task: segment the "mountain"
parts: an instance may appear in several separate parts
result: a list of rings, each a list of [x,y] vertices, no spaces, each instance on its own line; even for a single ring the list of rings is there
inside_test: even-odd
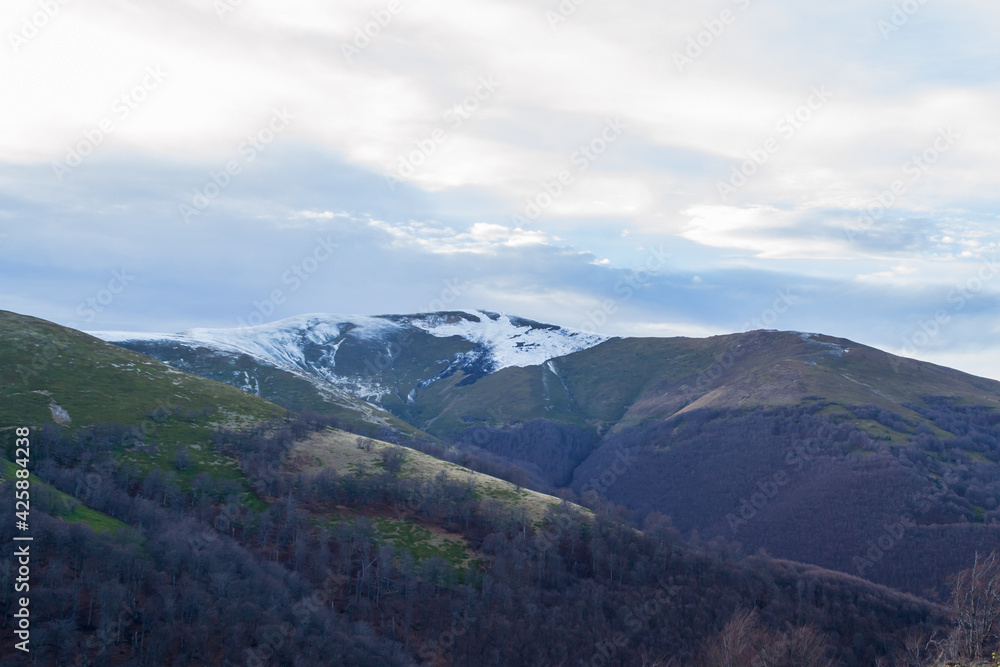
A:
[[[313,315],[237,330],[193,330],[176,335],[99,333],[99,337],[151,355],[191,372],[225,381],[290,407],[306,405],[301,393],[289,393],[274,379],[282,373],[314,388],[315,397],[336,395],[341,404],[383,411],[458,450],[518,467],[537,489],[566,488],[589,504],[613,502],[628,509],[639,522],[652,512],[668,515],[679,530],[736,541],[749,551],[763,548],[774,555],[844,571],[915,593],[947,590],[946,578],[979,552],[1000,546],[1000,422],[1000,383],[931,364],[901,358],[849,340],[814,333],[758,331],[705,338],[606,338],[497,313],[466,311],[417,315],[372,317]]]
[[[203,363],[240,388],[204,379],[131,350],[34,318],[0,312],[0,377],[5,381],[1,430],[32,424],[34,566],[46,574],[31,584],[41,664],[62,664],[80,655],[87,663],[206,664],[255,660],[303,664],[641,664],[674,657],[686,665],[727,642],[725,626],[753,608],[753,642],[761,652],[787,651],[785,664],[874,665],[948,627],[947,609],[930,600],[822,567],[754,554],[701,528],[732,492],[746,493],[755,513],[737,527],[791,551],[824,540],[864,551],[870,580],[890,562],[924,584],[972,563],[954,516],[931,514],[952,501],[950,494],[927,505],[921,534],[902,520],[871,541],[883,552],[874,556],[849,522],[873,502],[892,503],[892,488],[939,470],[943,489],[995,469],[989,435],[999,421],[955,372],[923,368],[938,386],[967,391],[966,398],[910,403],[905,414],[787,391],[726,404],[722,390],[713,405],[684,408],[719,388],[763,381],[768,358],[810,375],[864,348],[815,336],[759,332],[720,339],[598,339],[487,312],[379,318],[373,323],[337,322],[333,343],[318,334],[318,319],[287,336],[275,325],[254,349],[253,331],[237,345],[222,333],[136,336],[136,342],[170,354],[174,364]],[[558,499],[457,465],[456,454],[494,455],[550,480],[565,466],[569,483],[596,506],[616,498],[632,507],[642,532],[611,518],[621,512],[593,514]],[[442,393],[450,400],[429,426],[444,442],[436,442],[376,404],[349,394],[331,378],[345,377],[346,349],[388,388],[428,379],[404,405],[432,414]],[[395,439],[395,443],[346,432],[337,417],[291,415],[251,393],[302,388],[289,377],[341,401],[332,408]],[[0,544],[13,545],[13,507],[0,507]],[[716,362],[727,366],[708,386],[698,387],[698,373]],[[749,346],[730,364],[712,358],[733,343]],[[875,441],[859,425],[892,430],[894,438]],[[921,447],[940,455],[931,463],[909,459]],[[693,388],[704,393],[676,409],[677,397]],[[812,486],[825,506],[799,503]],[[13,613],[11,597],[0,601],[0,615]],[[0,550],[0,579],[11,554]],[[296,632],[282,634],[288,618],[296,619]],[[466,419],[484,408],[489,422]],[[337,369],[317,380],[314,368]],[[399,444],[426,447],[436,458]],[[797,458],[774,458],[788,447]]]
[[[458,376],[467,384],[504,369],[537,365],[550,359],[601,343],[605,338],[495,313],[469,311],[407,316],[361,316],[305,315],[266,325],[233,329],[194,329],[178,334],[94,332],[96,337],[148,354],[205,377],[211,377],[295,409],[309,408],[329,412],[332,405],[342,408],[341,414],[358,413],[369,423],[401,427],[401,423],[372,408],[377,406],[416,426],[411,414],[425,388],[442,380]]]
[[[926,363],[900,358],[848,340],[808,333],[760,331],[707,338],[608,338],[483,310],[413,315],[358,316],[306,315],[258,326],[233,329],[193,329],[179,334],[92,332],[93,336],[145,353],[262,396],[306,404],[301,391],[292,391],[275,377],[309,383],[317,397],[349,409],[367,411],[374,405],[428,432],[453,437],[471,425],[500,425],[540,418],[589,427],[601,434],[691,410],[772,405],[795,405],[814,397],[840,405],[877,405],[923,423],[928,420],[905,404],[920,401],[926,396],[952,396],[1000,405],[1000,384]],[[874,423],[862,424],[876,436],[892,433]]]

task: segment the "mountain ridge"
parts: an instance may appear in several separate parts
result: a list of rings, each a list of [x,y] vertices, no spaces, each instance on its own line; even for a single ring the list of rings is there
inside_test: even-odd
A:
[[[259,367],[272,367],[312,383],[322,398],[362,412],[375,424],[370,406],[385,411],[419,429],[431,429],[439,437],[462,431],[463,424],[490,425],[509,419],[551,418],[605,432],[691,410],[797,403],[817,394],[840,405],[872,404],[923,420],[905,405],[935,394],[981,399],[1000,407],[1000,382],[925,362],[905,359],[844,338],[798,331],[759,330],[701,338],[644,338],[599,336],[492,311],[472,310],[407,315],[358,316],[310,313],[258,326],[229,329],[194,328],[177,334],[130,332],[92,332],[96,337],[162,358],[191,356],[181,350],[206,349],[224,357],[247,355]],[[249,366],[227,377],[219,365],[193,370],[261,395],[259,380]],[[601,380],[599,400],[591,400],[594,388],[577,381],[598,366]],[[507,384],[518,398],[497,398],[495,384]]]
[[[678,530],[731,540],[780,556],[858,575],[862,546],[905,517],[914,517],[900,541],[907,546],[863,569],[869,579],[921,595],[925,586],[945,590],[947,577],[976,552],[1000,546],[1000,382],[924,362],[902,358],[848,339],[816,333],[760,330],[702,338],[580,338],[561,328],[486,311],[456,312],[409,316],[382,316],[373,324],[341,322],[310,339],[332,316],[275,325],[277,340],[294,340],[293,349],[271,354],[272,361],[254,360],[252,344],[225,350],[195,340],[136,336],[118,343],[200,375],[245,387],[290,410],[328,408],[323,398],[289,390],[288,374],[304,385],[321,381],[369,409],[406,424],[411,438],[430,438],[448,451],[486,461],[490,471],[538,490],[594,505],[613,503],[640,521],[654,513],[670,516]],[[518,362],[491,365],[484,358]]]

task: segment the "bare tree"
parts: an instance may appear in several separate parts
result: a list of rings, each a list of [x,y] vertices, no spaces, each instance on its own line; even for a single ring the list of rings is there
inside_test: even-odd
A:
[[[752,664],[757,652],[756,645],[758,643],[759,625],[755,610],[740,610],[735,612],[729,621],[724,627],[705,647],[703,662],[704,667],[745,667]]]
[[[974,659],[986,658],[995,647],[1000,629],[1000,565],[995,551],[985,558],[977,553],[973,567],[954,576],[951,600],[951,607],[954,614],[957,631],[959,657]]]
[[[828,657],[830,647],[825,638],[811,626],[795,628],[788,633],[773,633],[767,630],[760,621],[755,610],[736,611],[724,628],[706,643],[701,664],[705,667],[799,667],[807,665],[811,667],[832,667],[833,663]]]
[[[824,637],[817,632],[812,626],[796,628],[788,634],[772,635],[767,637],[758,654],[757,663],[762,667],[793,667],[801,665],[808,665],[812,667],[832,667],[834,663],[827,656],[830,648]]]
[[[381,452],[381,459],[384,471],[390,475],[395,476],[401,471],[405,458],[404,452],[402,447],[392,446],[385,449]]]

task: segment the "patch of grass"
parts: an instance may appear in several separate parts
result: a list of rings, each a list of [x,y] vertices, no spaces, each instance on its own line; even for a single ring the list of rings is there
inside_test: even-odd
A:
[[[257,496],[234,458],[219,454],[211,447],[210,434],[219,425],[209,416],[192,421],[171,415],[156,427],[154,440],[145,448],[131,448],[118,451],[117,462],[135,464],[143,476],[157,468],[176,473],[176,480],[181,490],[190,491],[193,480],[201,473],[208,473],[217,479],[237,481],[243,489],[243,504],[254,511],[264,511],[268,505]],[[178,455],[182,448],[187,452],[188,464],[182,471],[177,465]]]
[[[511,504],[517,504],[521,501],[527,498],[527,492],[522,488],[504,488],[492,487],[483,492],[484,497],[502,501]]]
[[[847,419],[860,430],[865,432],[877,440],[887,441],[892,445],[907,445],[913,434],[902,433],[886,426],[872,419],[858,419]]]
[[[108,532],[123,528],[128,528],[127,524],[91,508],[69,495],[44,482],[32,473],[28,478],[31,484],[32,511],[39,510],[72,522],[88,523],[96,532]],[[0,468],[5,478],[15,478],[17,470],[22,469],[18,465],[0,456]]]
[[[405,548],[418,564],[434,556],[442,558],[453,566],[464,564],[470,557],[467,546],[462,540],[451,539],[436,535],[424,526],[409,520],[397,520],[381,517],[375,519],[374,525],[382,537],[392,542],[399,548]]]
[[[315,515],[310,518],[310,520],[315,526],[327,528],[331,530],[335,530],[345,518],[337,514],[323,514],[321,515]]]
[[[91,526],[96,532],[112,532],[121,528],[128,528],[127,524],[107,515],[92,509],[82,503],[77,502],[73,510],[66,514],[62,515],[65,520],[72,522],[81,522]]]

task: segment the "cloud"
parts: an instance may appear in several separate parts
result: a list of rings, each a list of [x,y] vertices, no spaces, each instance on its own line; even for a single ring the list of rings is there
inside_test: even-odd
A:
[[[125,263],[137,267],[136,282],[101,314],[103,328],[180,328],[234,323],[282,289],[286,300],[274,311],[418,311],[438,297],[446,280],[463,280],[462,305],[507,310],[564,324],[598,326],[611,333],[725,332],[761,316],[783,289],[798,293],[797,305],[774,326],[824,331],[897,346],[999,250],[1000,135],[996,40],[1000,9],[972,0],[927,4],[894,31],[880,29],[892,8],[856,0],[821,6],[792,2],[664,3],[647,0],[583,4],[556,25],[537,2],[492,0],[403,2],[399,12],[372,24],[384,1],[248,0],[221,14],[213,0],[136,5],[125,11],[113,0],[69,4],[16,48],[0,49],[0,72],[10,104],[0,107],[0,271],[4,305],[65,321]],[[989,281],[922,353],[944,354],[987,343],[998,325],[990,309],[999,290]],[[329,235],[341,250],[296,287],[282,278]],[[236,161],[239,171],[187,222],[178,211]],[[265,133],[276,108],[295,118],[250,159],[243,149]],[[10,0],[8,30],[17,35],[39,9],[35,0]],[[629,285],[661,246],[672,256],[637,287]],[[725,6],[736,19],[716,35],[708,28]],[[613,142],[601,137],[611,121],[625,129]],[[957,136],[945,151],[941,131]],[[723,199],[720,183],[736,188]],[[679,69],[676,54],[692,59]]]
[[[549,238],[543,232],[506,227],[502,225],[479,222],[472,224],[468,231],[457,232],[447,227],[437,227],[427,223],[413,221],[406,223],[393,224],[373,219],[369,224],[389,235],[397,246],[409,247],[436,254],[473,253],[478,254],[493,253],[502,248],[521,248],[529,246],[549,245]]]

